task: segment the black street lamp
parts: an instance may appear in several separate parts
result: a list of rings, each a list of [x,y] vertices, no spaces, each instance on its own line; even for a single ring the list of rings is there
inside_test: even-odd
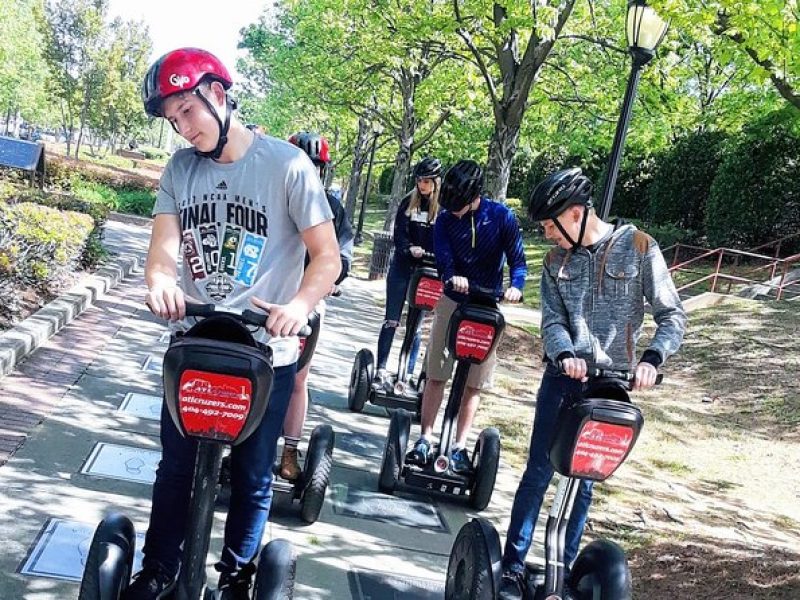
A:
[[[599,209],[601,218],[605,220],[609,217],[621,157],[634,100],[642,68],[654,57],[656,49],[663,39],[669,26],[644,0],[629,0],[626,19],[626,37],[632,59],[632,65],[611,151]]]
[[[363,237],[362,232],[366,205],[371,183],[371,176],[378,138],[384,129],[376,122],[373,126],[373,138],[369,161],[362,199],[357,227],[353,242],[356,245],[360,245],[363,241]]]

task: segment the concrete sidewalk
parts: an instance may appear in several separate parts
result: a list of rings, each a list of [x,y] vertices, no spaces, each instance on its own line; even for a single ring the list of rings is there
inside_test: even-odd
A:
[[[157,411],[161,396],[160,361],[166,347],[165,326],[144,310],[141,260],[147,244],[149,226],[114,223],[109,225],[108,244],[137,263],[115,288],[99,295],[91,307],[20,363],[12,373],[0,380],[0,411],[29,410],[30,419],[21,419],[13,431],[18,448],[0,471],[0,537],[5,551],[0,559],[0,599],[74,599],[93,528],[110,511],[126,512],[142,535],[147,525],[152,480],[159,455]],[[326,321],[312,367],[310,382],[312,400],[302,449],[313,426],[329,422],[337,434],[331,485],[318,523],[305,526],[286,496],[277,495],[266,538],[284,537],[293,541],[299,555],[296,599],[442,598],[449,550],[459,529],[473,514],[466,504],[414,494],[384,495],[377,492],[377,480],[388,422],[385,410],[370,405],[358,416],[347,409],[346,396],[353,356],[360,347],[374,348],[383,313],[375,299],[383,296],[383,282],[346,281],[343,297],[330,300]],[[518,476],[501,464],[492,504],[483,513],[504,530]],[[218,512],[208,564],[212,565],[220,548],[224,514]],[[209,580],[216,582],[216,573],[209,569]],[[522,319],[536,318],[524,312]]]

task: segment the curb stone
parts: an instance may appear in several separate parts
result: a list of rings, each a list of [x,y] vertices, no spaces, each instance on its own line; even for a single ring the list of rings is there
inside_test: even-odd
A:
[[[14,327],[0,334],[0,379],[13,371],[20,361],[46,342],[66,325],[72,321],[94,303],[96,299],[118,285],[120,281],[129,275],[139,267],[140,261],[136,256],[120,255],[93,273],[84,277],[77,284]]]

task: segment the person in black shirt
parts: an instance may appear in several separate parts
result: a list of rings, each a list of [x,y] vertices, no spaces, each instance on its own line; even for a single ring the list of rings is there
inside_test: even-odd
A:
[[[427,157],[415,165],[413,173],[416,181],[415,188],[403,198],[398,208],[394,226],[394,251],[386,282],[387,287],[385,317],[378,339],[375,381],[379,386],[385,381],[387,373],[386,366],[396,330],[399,325],[412,272],[416,266],[420,264],[425,253],[434,253],[433,226],[439,210],[438,198],[441,184],[441,162],[435,158]],[[417,332],[409,354],[408,373],[413,373],[419,351],[420,337]]]

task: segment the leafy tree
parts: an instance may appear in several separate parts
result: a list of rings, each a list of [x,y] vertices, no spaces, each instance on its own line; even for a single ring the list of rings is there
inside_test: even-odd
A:
[[[46,40],[45,57],[49,65],[54,93],[59,100],[62,124],[66,137],[68,155],[71,147],[73,132],[78,119],[80,124],[79,137],[75,147],[75,157],[78,153],[83,126],[87,118],[93,95],[97,89],[101,76],[103,18],[107,8],[107,0],[52,0],[45,5],[43,31]]]
[[[800,73],[800,32],[798,28],[800,17],[797,0],[657,0],[652,3],[661,13],[672,18],[676,26],[691,32],[696,38],[708,33],[718,36],[728,42],[730,47],[745,56],[757,67],[752,73],[752,81],[769,82],[787,102],[795,108],[800,110],[800,93],[798,89]]]
[[[42,37],[37,28],[37,20],[42,10],[41,0],[17,0],[7,4],[0,13],[0,109],[6,116],[7,133],[10,119],[18,113],[28,120],[39,120],[43,115],[46,103],[45,84],[47,70],[42,55]]]

